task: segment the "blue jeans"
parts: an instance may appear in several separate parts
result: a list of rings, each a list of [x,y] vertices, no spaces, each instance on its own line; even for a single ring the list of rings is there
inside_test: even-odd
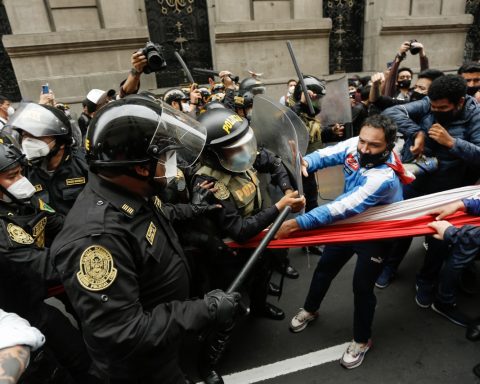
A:
[[[359,343],[366,343],[371,336],[371,330],[376,304],[376,297],[374,293],[374,286],[375,282],[382,270],[383,264],[383,258],[387,253],[391,245],[391,241],[380,241],[357,243],[346,245],[340,245],[326,246],[314,272],[309,291],[304,306],[305,310],[312,313],[318,310],[322,301],[328,290],[332,281],[342,268],[355,253],[357,254],[357,260],[353,277],[354,309],[354,319],[353,323],[354,331],[354,340]]]
[[[468,250],[464,249],[462,253],[454,248],[452,252],[449,253],[440,271],[439,276],[438,283],[437,300],[443,303],[450,304],[456,303],[456,289],[459,276],[464,268],[465,269],[470,262],[475,259],[479,248],[473,248]]]

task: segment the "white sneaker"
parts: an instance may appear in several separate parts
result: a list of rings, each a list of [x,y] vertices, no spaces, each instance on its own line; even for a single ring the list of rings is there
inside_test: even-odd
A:
[[[348,369],[355,368],[362,364],[365,355],[372,345],[371,339],[369,339],[368,343],[364,344],[358,343],[354,341],[351,342],[344,353],[339,363],[344,367]]]
[[[318,312],[311,313],[301,308],[300,310],[291,321],[290,326],[290,330],[293,332],[299,332],[305,329],[308,324],[308,323],[312,321],[318,317]]]

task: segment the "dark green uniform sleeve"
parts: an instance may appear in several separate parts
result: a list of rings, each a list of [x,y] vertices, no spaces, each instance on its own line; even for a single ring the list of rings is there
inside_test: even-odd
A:
[[[221,204],[223,209],[216,210],[211,213],[212,220],[218,224],[218,227],[222,229],[222,237],[229,237],[239,243],[244,242],[256,235],[271,224],[279,214],[279,212],[275,205],[262,210],[251,216],[245,217],[241,216],[231,195],[226,200],[218,200],[214,203]],[[211,177],[196,175],[193,180],[193,186],[197,183],[201,183],[206,180],[211,181],[217,181]]]

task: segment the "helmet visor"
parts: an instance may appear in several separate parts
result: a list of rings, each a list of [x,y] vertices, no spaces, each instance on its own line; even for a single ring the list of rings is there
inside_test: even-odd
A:
[[[8,121],[8,126],[16,130],[21,130],[26,132],[35,137],[49,136],[64,135],[68,133],[68,131],[63,122],[56,117],[52,112],[38,104],[34,103],[22,103]]]
[[[191,166],[198,158],[202,151],[206,141],[206,129],[196,120],[182,112],[175,110],[166,103],[162,103],[162,114],[156,130],[150,143],[148,152],[156,158],[161,159],[160,155],[170,150],[175,150],[177,158],[178,164],[183,167]]]
[[[256,86],[251,89],[251,93],[254,95],[260,94],[264,94],[266,93],[266,89],[265,86]]]
[[[230,145],[221,147],[218,151],[217,155],[222,166],[226,169],[232,172],[244,172],[252,167],[255,161],[257,153],[257,142],[253,131],[250,126],[247,133]]]

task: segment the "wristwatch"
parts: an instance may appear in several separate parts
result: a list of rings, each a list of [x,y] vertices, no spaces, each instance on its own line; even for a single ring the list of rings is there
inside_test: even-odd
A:
[[[130,74],[133,76],[137,76],[141,74],[142,73],[136,70],[136,69],[132,67],[130,70]]]

